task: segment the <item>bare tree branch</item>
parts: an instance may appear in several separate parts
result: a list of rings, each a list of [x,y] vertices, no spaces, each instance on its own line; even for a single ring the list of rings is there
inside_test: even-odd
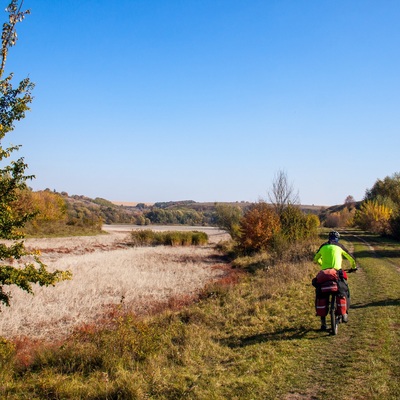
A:
[[[300,203],[299,193],[294,190],[293,184],[289,184],[287,174],[285,171],[281,170],[276,173],[272,186],[272,190],[268,194],[269,199],[278,214],[281,215],[282,211],[289,205],[295,205]]]

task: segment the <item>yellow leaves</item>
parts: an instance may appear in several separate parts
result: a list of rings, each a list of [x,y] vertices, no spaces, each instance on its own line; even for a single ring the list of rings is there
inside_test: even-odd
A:
[[[20,192],[18,197],[18,201],[14,203],[13,207],[21,213],[31,213],[33,212],[37,214],[34,221],[55,221],[64,220],[66,217],[66,205],[64,200],[61,195],[48,191],[43,191],[33,192],[29,190],[25,190]]]
[[[363,229],[368,230],[374,233],[378,233],[383,234],[388,233],[389,229],[389,221],[392,214],[393,210],[387,206],[379,203],[375,200],[369,200],[364,202],[363,202],[360,208],[356,213],[354,220],[356,225]]]
[[[48,191],[41,191],[37,192],[32,192],[32,198],[35,209],[38,213],[37,220],[44,220],[48,221],[61,220],[66,217],[66,206],[64,200],[59,194]]]
[[[375,221],[384,220],[388,220],[392,214],[392,210],[390,208],[383,204],[379,204],[378,202],[373,200],[370,200],[363,203],[360,208],[360,213],[361,213]]]

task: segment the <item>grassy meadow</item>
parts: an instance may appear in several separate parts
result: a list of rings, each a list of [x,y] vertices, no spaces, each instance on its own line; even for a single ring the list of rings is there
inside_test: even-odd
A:
[[[314,290],[310,282],[318,269],[309,260],[318,243],[307,248],[303,258],[295,260],[294,255],[279,263],[273,263],[266,259],[246,270],[242,264],[216,282],[208,283],[199,293],[196,301],[189,304],[177,297],[153,314],[138,316],[133,313],[120,313],[117,308],[107,321],[99,321],[82,326],[67,337],[47,344],[39,340],[30,342],[3,340],[0,352],[0,397],[7,399],[280,399],[400,399],[399,294],[400,285],[399,266],[399,244],[354,231],[343,235],[343,241],[356,255],[360,269],[348,277],[353,299],[348,324],[340,325],[337,337],[319,330],[319,320],[314,315]]]
[[[109,313],[115,313],[116,307],[121,313],[130,310],[136,314],[148,313],[156,305],[168,302],[172,298],[192,297],[207,283],[226,274],[226,268],[217,251],[211,246],[176,246],[134,247],[131,233],[115,232],[107,235],[62,238],[30,239],[26,241],[27,246],[40,249],[42,259],[50,269],[56,268],[71,271],[73,275],[72,280],[61,282],[54,287],[41,287],[37,284],[34,290],[34,296],[16,287],[8,288],[12,295],[11,307],[2,307],[0,322],[0,335],[6,338],[29,338],[35,340],[53,341],[67,336],[80,326],[94,323]],[[182,238],[187,239],[189,233],[185,232]],[[175,232],[173,238],[180,237]],[[172,239],[169,233],[166,238]]]

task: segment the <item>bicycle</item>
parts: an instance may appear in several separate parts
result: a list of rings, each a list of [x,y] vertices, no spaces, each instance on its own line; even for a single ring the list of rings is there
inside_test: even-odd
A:
[[[344,321],[345,316],[347,313],[348,303],[347,305],[348,298],[341,294],[339,290],[337,281],[328,281],[320,285],[320,289],[324,297],[329,308],[327,313],[330,317],[331,335],[338,335],[339,323],[348,321]],[[357,271],[357,268],[345,271],[349,273]]]

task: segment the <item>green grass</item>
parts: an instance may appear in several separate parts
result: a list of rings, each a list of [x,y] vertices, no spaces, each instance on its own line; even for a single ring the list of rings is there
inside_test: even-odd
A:
[[[116,315],[111,328],[101,330],[89,327],[77,333],[63,343],[46,348],[38,347],[30,360],[24,360],[20,355],[10,360],[11,344],[2,343],[0,397],[7,399],[263,399],[400,399],[399,297],[400,277],[395,264],[399,265],[399,259],[392,251],[388,260],[378,254],[390,245],[384,241],[378,242],[375,254],[360,240],[349,235],[347,239],[353,247],[361,268],[358,272],[349,276],[353,303],[348,324],[340,324],[338,336],[319,331],[319,322],[314,312],[314,291],[311,280],[318,268],[308,261],[278,264],[266,269],[254,269],[252,273],[243,273],[240,268],[221,285],[211,285],[205,289],[196,303],[178,310],[166,310],[155,316],[143,319]],[[394,253],[400,249],[399,244],[391,243]]]

